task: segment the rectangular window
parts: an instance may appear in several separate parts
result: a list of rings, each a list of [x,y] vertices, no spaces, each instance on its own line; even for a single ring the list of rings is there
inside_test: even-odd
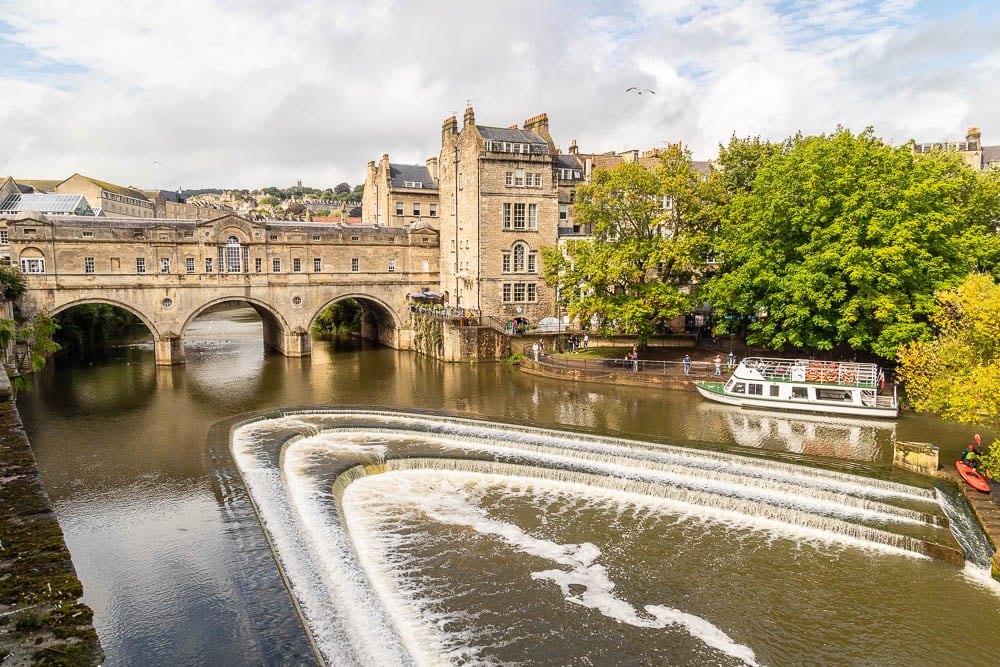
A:
[[[359,241],[360,237],[358,236],[352,236],[351,239],[351,241]]]
[[[322,260],[319,258],[314,258],[313,263],[313,268],[314,272],[321,272],[322,270]]]
[[[527,273],[536,273],[536,253],[530,253],[527,258]]]
[[[513,172],[508,171],[505,175],[505,185],[510,188],[513,184]]]
[[[503,207],[502,226],[503,229],[511,229],[512,203],[503,203]]]
[[[273,258],[272,263],[272,273],[281,273],[281,262],[280,258]]]
[[[257,273],[261,273],[262,271],[262,258],[258,257],[256,258],[255,259],[255,272]]]
[[[537,204],[528,204],[528,229],[537,230]]]
[[[564,221],[568,220],[568,204],[559,204],[559,220]]]
[[[502,286],[502,301],[506,303],[511,302],[512,298],[512,287],[511,283],[504,283]]]
[[[186,257],[185,260],[185,265],[186,273],[190,274],[194,273],[196,268],[195,263],[195,259],[192,257]]]
[[[170,273],[170,258],[160,258],[160,270],[161,274]]]
[[[208,273],[212,273],[213,269],[213,262],[212,258],[205,258],[205,272]]]
[[[416,216],[420,216],[421,214],[421,204],[419,203],[414,203],[413,206],[413,215]]]
[[[352,272],[359,272],[360,270],[360,265],[359,258],[352,258],[351,263],[351,268]]]
[[[532,302],[536,302],[536,285],[532,283],[527,285],[527,301]]]
[[[502,257],[502,273],[511,273],[511,253],[504,253]]]
[[[395,258],[389,258],[388,261],[388,272],[390,273],[394,273],[396,269],[396,262]]]
[[[514,302],[525,302],[525,283],[514,283],[513,288],[513,296]]]
[[[542,183],[542,174],[540,173],[535,173],[534,183],[535,187],[541,187]]]
[[[524,178],[524,169],[515,169],[514,176],[514,183],[515,187],[521,187],[525,185]]]
[[[278,239],[278,235],[276,234],[273,234],[269,235],[269,240],[273,241],[277,241]]]
[[[84,265],[85,273],[91,274],[95,273],[95,259],[92,257],[84,257]]]
[[[513,206],[513,229],[518,230],[524,230],[526,227],[526,204],[522,203],[515,203]]]
[[[770,386],[770,396],[773,397],[778,397],[780,388],[778,384],[773,384],[771,385]]]
[[[763,395],[763,385],[755,383],[748,383],[748,395]]]
[[[145,258],[136,258],[136,272],[139,274],[144,274],[146,271],[146,267]]]
[[[390,243],[394,243],[395,241],[395,237],[387,237],[387,242]]]
[[[403,202],[397,201],[396,204],[396,215],[401,217],[404,213],[404,206]]]
[[[432,217],[436,217],[437,215],[437,204],[433,203],[429,204],[429,216]]]
[[[295,273],[301,272],[302,267],[301,266],[301,259],[299,258],[293,258],[293,272],[297,272]]]
[[[33,274],[45,273],[44,258],[25,258],[21,260],[21,269],[22,273]]]
[[[92,238],[93,236],[93,232],[89,231],[84,231],[81,235],[85,238]],[[0,237],[0,240],[2,240],[2,237]]]
[[[0,230],[0,244],[9,244],[9,238],[7,230]]]

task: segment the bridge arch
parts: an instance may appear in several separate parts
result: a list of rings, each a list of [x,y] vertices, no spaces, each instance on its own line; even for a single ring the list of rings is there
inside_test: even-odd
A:
[[[311,332],[317,318],[324,310],[333,304],[348,299],[353,299],[362,307],[362,323],[361,338],[373,340],[392,347],[399,347],[398,333],[404,326],[396,309],[383,300],[373,295],[359,292],[348,292],[328,299],[314,311],[309,321],[307,329]]]
[[[129,312],[140,320],[148,329],[155,340],[160,338],[161,334],[160,330],[150,318],[140,310],[131,305],[112,298],[98,297],[85,297],[78,299],[66,302],[54,307],[46,314],[53,316],[78,306],[94,304],[104,304],[113,306]]]

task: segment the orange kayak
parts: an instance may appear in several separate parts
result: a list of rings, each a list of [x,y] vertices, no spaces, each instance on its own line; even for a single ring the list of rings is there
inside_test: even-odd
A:
[[[973,468],[967,464],[961,461],[956,461],[956,467],[959,473],[966,482],[974,488],[982,492],[989,493],[990,487],[987,481]]]

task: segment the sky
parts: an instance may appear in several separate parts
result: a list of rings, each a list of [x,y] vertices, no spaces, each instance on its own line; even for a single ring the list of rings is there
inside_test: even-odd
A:
[[[473,105],[478,125],[506,127],[547,112],[553,139],[565,152],[574,138],[582,152],[646,150],[681,141],[697,159],[712,159],[732,136],[781,140],[792,135],[830,133],[840,125],[857,133],[870,126],[887,142],[962,140],[970,126],[981,127],[985,145],[1000,144],[1000,5],[992,0],[511,0],[505,2],[372,0],[0,0],[0,178],[61,180],[75,173],[143,189],[246,188],[362,184],[367,163],[388,152],[393,163],[420,164],[439,153],[441,122]]]

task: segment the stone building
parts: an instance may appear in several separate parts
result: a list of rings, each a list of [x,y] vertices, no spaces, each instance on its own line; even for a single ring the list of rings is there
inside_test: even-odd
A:
[[[414,165],[391,163],[388,154],[384,154],[377,164],[373,161],[368,163],[362,202],[362,210],[365,221],[376,226],[397,226],[414,222],[425,218],[436,226],[439,217],[438,158],[429,158],[424,165]]]
[[[70,194],[83,195],[92,209],[99,211],[106,217],[124,217],[138,219],[156,217],[155,205],[143,192],[133,188],[115,185],[76,173],[57,185],[52,191],[58,194]]]
[[[478,126],[471,106],[465,110],[461,131],[454,116],[443,121],[439,184],[441,196],[440,259],[441,287],[453,305],[509,319],[523,318],[532,323],[556,314],[555,291],[543,282],[540,248],[555,245],[558,239],[560,190],[558,152],[549,132],[547,115],[542,114],[526,120],[523,128]]]
[[[967,164],[978,171],[1000,170],[1000,146],[983,146],[981,140],[981,133],[978,127],[970,127],[964,141],[945,141],[920,143],[912,142],[911,146],[914,154],[928,153],[936,150],[951,151],[959,153]]]

